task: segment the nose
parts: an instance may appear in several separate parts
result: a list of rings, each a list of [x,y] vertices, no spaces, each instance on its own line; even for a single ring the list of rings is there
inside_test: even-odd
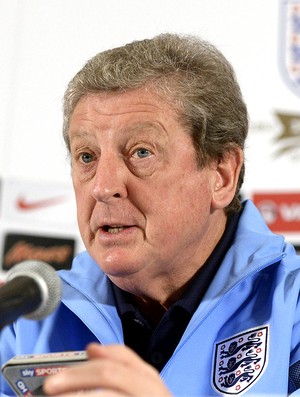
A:
[[[127,197],[126,177],[127,173],[126,170],[127,168],[123,160],[117,156],[106,156],[108,157],[101,156],[98,162],[97,168],[92,189],[92,194],[96,201],[106,202],[112,199],[123,198]]]

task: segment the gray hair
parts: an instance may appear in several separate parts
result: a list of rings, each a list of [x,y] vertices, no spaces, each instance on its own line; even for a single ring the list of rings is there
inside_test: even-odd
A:
[[[190,130],[200,167],[204,167],[214,160],[219,160],[236,147],[240,147],[243,151],[248,129],[248,119],[247,110],[232,66],[218,49],[208,42],[193,36],[172,34],[162,34],[150,39],[136,41],[121,47],[108,50],[98,54],[88,61],[70,82],[64,96],[64,118],[63,133],[66,144],[69,149],[68,131],[71,116],[78,102],[82,97],[92,93],[109,92],[124,92],[144,87],[148,87],[177,109],[180,120]],[[240,207],[239,192],[243,182],[245,168],[243,164],[240,174],[235,197],[226,209],[227,213],[237,211]]]

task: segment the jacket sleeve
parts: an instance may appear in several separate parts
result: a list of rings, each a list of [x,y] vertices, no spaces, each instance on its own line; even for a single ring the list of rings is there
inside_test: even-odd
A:
[[[0,361],[1,367],[11,358],[15,355],[15,351],[16,341],[15,334],[13,326],[7,326],[1,331],[0,338]],[[10,396],[14,395],[10,387],[6,381],[1,371],[0,378],[0,396]]]
[[[289,375],[289,392],[291,396],[300,396],[300,295],[300,291],[298,291],[298,298],[295,312],[294,323],[291,342],[290,360]],[[299,273],[296,278],[296,285],[299,285]]]

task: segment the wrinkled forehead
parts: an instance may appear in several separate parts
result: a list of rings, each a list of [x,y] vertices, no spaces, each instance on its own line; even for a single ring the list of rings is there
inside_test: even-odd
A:
[[[174,100],[162,98],[157,92],[146,87],[143,87],[139,89],[122,92],[93,92],[82,96],[77,103],[70,117],[68,128],[68,139],[71,125],[74,124],[74,120],[80,118],[96,118],[98,115],[102,122],[106,119],[110,122],[123,116],[123,118],[132,118],[144,123],[148,123],[156,119],[163,124],[171,121],[181,123],[182,119],[181,114]]]
[[[68,134],[69,143],[75,139],[86,137],[89,135],[98,136],[110,135],[117,139],[122,135],[127,137],[134,136],[143,135],[145,139],[151,136],[175,138],[176,134],[180,131],[186,135],[189,135],[179,122],[179,117],[173,106],[167,102],[163,101],[155,95],[145,90],[141,91],[140,90],[123,93],[102,94],[90,94],[82,97],[76,106],[70,120],[70,124]]]
[[[77,86],[73,87],[73,89],[67,90],[64,97],[64,104],[63,108],[64,112],[64,136],[67,137],[70,119],[78,102],[87,96],[94,95],[100,95],[107,98],[113,97],[116,98],[120,96],[129,94],[133,92],[155,96],[164,103],[168,102],[173,109],[177,109],[179,113],[182,109],[180,98],[182,87],[177,86],[179,82],[178,77],[174,79],[174,76],[162,76],[164,77],[154,80],[148,80],[136,86],[120,87],[110,90],[111,89],[99,88],[95,89]]]

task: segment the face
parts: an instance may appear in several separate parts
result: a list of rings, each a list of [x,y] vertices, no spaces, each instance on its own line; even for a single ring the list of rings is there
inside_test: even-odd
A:
[[[212,235],[212,220],[211,199],[216,172],[214,168],[199,169],[192,140],[185,128],[180,124],[178,114],[170,105],[144,89],[122,94],[90,94],[79,101],[72,115],[69,132],[72,164],[72,174],[77,203],[79,228],[84,242],[88,251],[107,275],[119,286],[128,290],[130,284],[134,290],[141,281],[154,282],[159,279],[174,280],[194,267],[199,265],[211,243]]]

